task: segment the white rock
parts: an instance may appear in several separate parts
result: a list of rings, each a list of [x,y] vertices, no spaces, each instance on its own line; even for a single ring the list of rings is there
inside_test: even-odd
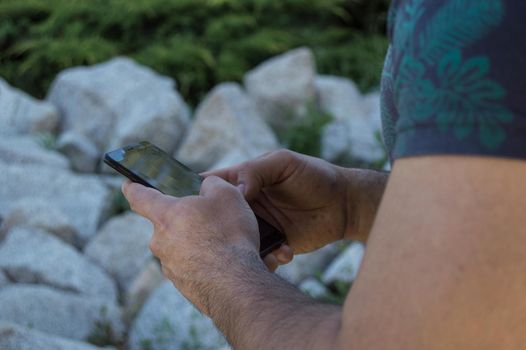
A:
[[[143,269],[138,276],[133,282],[126,292],[125,296],[126,314],[130,318],[134,318],[137,312],[140,310],[144,303],[150,295],[165,279],[161,271],[160,265],[157,261],[151,260]]]
[[[4,322],[0,322],[0,349],[5,350],[103,350],[117,350],[113,347],[105,347],[103,348],[82,342],[76,341],[61,337],[54,336],[38,331],[23,327],[10,323]]]
[[[121,191],[122,185],[126,178],[121,175],[107,175],[103,174],[99,176],[99,177],[102,181],[109,189],[113,190],[117,190]]]
[[[228,153],[223,157],[220,158],[219,161],[214,164],[210,169],[211,170],[216,170],[225,168],[242,163],[250,159],[250,157],[246,155],[246,154],[239,150],[232,150],[234,151]]]
[[[111,204],[111,193],[97,177],[89,175],[77,175],[66,170],[34,165],[7,164],[0,161],[0,177],[2,181],[0,188],[0,216],[6,216],[12,204],[17,200],[23,198],[39,198],[52,204],[63,212],[69,219],[78,232],[80,240],[79,245],[83,245],[90,237],[94,235],[100,222],[105,219],[108,214]]]
[[[95,144],[94,144],[87,138],[81,134],[72,130],[70,130],[60,135],[59,139],[57,141],[57,148],[68,157],[71,162],[73,169],[83,172],[94,172],[100,160],[100,154]]]
[[[57,152],[47,149],[40,145],[34,136],[2,136],[0,139],[0,161],[7,163],[28,164],[38,164],[56,168],[69,168],[69,161],[65,156]]]
[[[340,160],[344,160],[351,154],[351,145],[349,124],[343,121],[335,121],[327,124],[323,127],[321,139],[321,158],[331,162],[336,162]]]
[[[329,293],[327,289],[321,282],[316,279],[312,277],[310,277],[303,281],[299,284],[298,288],[305,293],[314,298],[319,298],[325,296]]]
[[[0,247],[0,269],[7,273],[11,279],[17,282],[43,284],[64,290],[113,301],[117,299],[116,285],[102,269],[87,259],[73,248],[51,235],[41,230],[15,227],[11,229]]]
[[[326,126],[322,138],[322,154],[329,162],[345,156],[345,150],[348,157],[371,162],[382,159],[385,155],[384,149],[378,138],[381,131],[381,121],[379,111],[380,105],[377,99],[378,106],[375,110],[375,93],[363,97],[354,83],[349,79],[331,76],[320,75],[315,78],[319,108],[333,116],[334,121]],[[343,133],[347,134],[347,143],[343,138]]]
[[[365,112],[363,98],[356,84],[350,79],[335,76],[321,75],[315,76],[315,83],[317,99],[320,108],[324,111],[332,115],[335,121],[346,121],[352,118],[363,118]]]
[[[142,140],[148,140],[171,153],[179,141],[187,125],[189,118],[188,109],[175,89],[175,82],[170,78],[161,76],[150,69],[124,57],[118,57],[106,62],[89,67],[76,67],[62,71],[53,83],[47,99],[55,104],[63,115],[63,130],[73,130],[83,135],[97,146],[100,151],[111,149]]]
[[[339,281],[349,283],[353,282],[357,275],[364,253],[365,248],[363,244],[358,242],[354,242],[341,254],[331,263],[322,276],[322,281],[326,284],[330,284]]]
[[[136,350],[151,349],[160,350],[183,349],[223,349],[226,344],[225,340],[215,327],[210,319],[203,315],[190,304],[169,281],[166,281],[152,294],[139,314],[131,328],[128,343],[130,350]]]
[[[313,276],[323,271],[332,258],[336,256],[339,250],[337,242],[336,244],[331,244],[324,247],[313,252],[305,254],[295,255],[292,261],[285,265],[281,265],[276,272],[283,278],[293,284],[297,284],[308,277]]]
[[[0,135],[17,135],[42,132],[52,132],[56,129],[59,119],[57,110],[52,104],[37,100],[23,92],[8,85],[4,80],[0,78]]]
[[[379,125],[381,131],[381,95],[379,91],[374,91],[364,95],[363,100],[363,105],[365,116],[366,114],[373,125]]]
[[[91,335],[94,335],[101,326],[107,325],[111,332],[111,337],[115,340],[122,339],[124,328],[121,318],[121,311],[115,304],[99,299],[90,298],[66,292],[54,290],[50,287],[18,284],[13,284],[0,289],[0,320],[17,324],[21,326],[72,339],[84,340]]]
[[[10,281],[3,271],[0,270],[0,288],[4,287],[11,283]]]
[[[153,225],[146,219],[134,213],[129,212],[113,218],[106,223],[99,232],[86,246],[84,252],[86,255],[103,267],[117,280],[120,288],[124,291],[128,289],[131,284],[148,262],[152,259],[152,255],[149,249],[149,244],[151,236],[153,232]]]
[[[276,137],[257,112],[254,105],[238,84],[232,83],[223,83],[213,89],[197,109],[195,120],[185,140],[176,154],[176,158],[196,171],[201,171],[207,169],[231,152],[237,151],[248,158],[252,158],[278,147],[278,143]]]
[[[67,216],[54,204],[39,198],[23,198],[14,202],[10,207],[10,209],[0,227],[0,240],[13,227],[20,226],[36,228],[44,230],[54,235],[69,244],[73,244],[79,240],[77,231]]]
[[[315,99],[315,92],[314,79],[316,72],[314,56],[309,48],[298,48],[267,60],[246,74],[244,78],[244,83],[249,95],[253,98],[264,117],[274,128],[284,129],[306,115],[308,104],[313,103]]]

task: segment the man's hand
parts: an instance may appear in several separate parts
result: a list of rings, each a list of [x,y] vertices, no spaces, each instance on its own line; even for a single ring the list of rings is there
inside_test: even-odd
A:
[[[258,158],[230,168],[204,173],[203,176],[216,175],[241,188],[254,211],[271,224],[282,230],[287,237],[288,244],[296,254],[313,251],[327,244],[344,238],[363,239],[368,235],[387,180],[387,174],[374,171],[341,168],[322,160],[285,150],[267,154]],[[283,248],[275,253],[280,257],[279,261],[283,262]]]
[[[215,176],[208,176],[203,182],[199,196],[179,198],[164,195],[156,190],[135,183],[127,182],[123,185],[123,191],[133,210],[151,221],[155,227],[150,247],[153,253],[160,259],[164,275],[200,310],[211,318],[228,339],[234,348],[247,349],[276,348],[280,344],[284,348],[296,347],[303,349],[333,348],[340,319],[340,308],[335,306],[320,305],[274,274],[270,273],[259,257],[259,234],[255,215],[238,188]],[[291,332],[269,337],[266,331],[270,325],[285,330],[292,328]]]
[[[201,187],[200,195],[180,198],[165,195],[156,190],[135,183],[127,182],[123,185],[123,192],[134,211],[150,220],[154,226],[154,232],[150,246],[151,250],[161,261],[163,272],[190,301],[206,313],[209,306],[207,304],[210,280],[217,274],[231,264],[233,259],[245,253],[253,253],[257,255],[259,250],[259,236],[256,218],[251,209],[237,188],[217,177],[211,176],[205,179]]]

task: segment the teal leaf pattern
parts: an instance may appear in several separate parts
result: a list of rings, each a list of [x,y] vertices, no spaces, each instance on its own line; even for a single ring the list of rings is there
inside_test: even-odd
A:
[[[506,140],[505,124],[513,121],[513,114],[502,104],[507,92],[501,85],[490,77],[491,63],[488,56],[463,57],[463,49],[479,40],[483,39],[491,30],[501,22],[505,11],[501,0],[448,0],[429,18],[423,22],[424,0],[407,0],[397,14],[393,39],[393,46],[389,53],[394,63],[390,63],[390,73],[388,82],[392,88],[397,111],[400,116],[397,122],[397,130],[410,130],[417,124],[436,125],[437,129],[445,133],[450,133],[458,140],[464,140],[473,135],[477,135],[478,142],[486,149],[495,150]],[[420,20],[422,29],[413,39],[415,29]],[[390,114],[384,120],[394,117]]]
[[[432,64],[436,63],[449,51],[462,48],[469,44],[481,39],[494,27],[499,24],[502,19],[504,11],[501,0],[449,0],[435,15],[429,23],[425,26],[418,39],[419,49],[419,58],[427,64]]]
[[[417,23],[420,19],[424,12],[424,5],[423,7],[424,0],[408,0],[400,12],[395,14],[399,19],[396,25],[396,30],[393,37],[393,46],[398,49],[411,50],[412,48],[410,39]]]

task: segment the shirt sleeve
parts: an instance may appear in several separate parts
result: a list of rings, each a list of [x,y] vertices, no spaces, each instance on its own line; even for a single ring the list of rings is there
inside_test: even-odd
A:
[[[441,154],[485,155],[526,159],[526,65],[523,61],[526,57],[526,21],[522,18],[526,12],[526,2],[499,0],[414,0],[410,1],[395,1],[390,31],[391,46],[382,79],[383,101],[382,111],[385,131],[391,128],[395,135],[390,138],[392,159],[411,156]]]

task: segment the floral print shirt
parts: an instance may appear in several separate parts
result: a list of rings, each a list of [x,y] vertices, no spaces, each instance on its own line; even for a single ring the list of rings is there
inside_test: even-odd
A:
[[[391,161],[401,157],[435,154],[466,154],[526,158],[526,1],[520,0],[393,0],[388,19],[388,32],[390,43],[382,76],[382,118],[384,139]]]

